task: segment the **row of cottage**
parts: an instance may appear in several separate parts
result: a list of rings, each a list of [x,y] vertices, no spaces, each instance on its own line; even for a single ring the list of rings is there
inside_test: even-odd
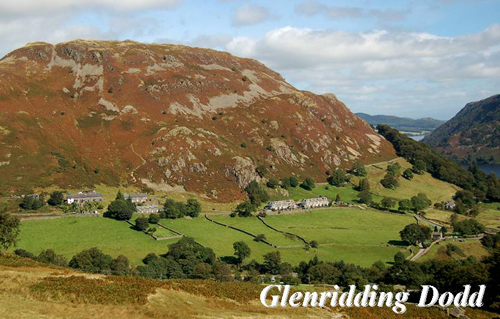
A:
[[[304,199],[300,202],[296,202],[293,200],[288,200],[272,201],[267,204],[264,208],[272,211],[287,210],[291,210],[299,208],[307,209],[312,208],[323,207],[327,207],[331,205],[327,197],[319,197],[317,198],[312,198]]]
[[[139,193],[141,194],[124,194],[124,199],[131,199],[132,203],[136,204],[137,212],[142,213],[158,213],[160,209],[157,201],[153,199],[149,199],[147,194]],[[96,192],[92,190],[88,191],[84,191],[74,194],[67,194],[66,201],[69,205],[74,203],[80,205],[87,203],[99,202],[103,201],[103,197],[102,193]]]

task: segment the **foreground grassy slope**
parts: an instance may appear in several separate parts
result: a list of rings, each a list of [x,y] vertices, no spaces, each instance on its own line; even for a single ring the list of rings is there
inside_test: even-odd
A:
[[[269,318],[341,318],[345,313],[351,318],[381,318],[394,319],[401,318],[401,315],[394,314],[390,308],[356,308],[344,309],[340,308],[326,309],[300,307],[296,308],[264,308],[258,300],[262,286],[247,283],[203,281],[199,280],[167,280],[163,281],[132,278],[107,277],[99,275],[90,275],[64,269],[56,269],[24,259],[7,256],[0,256],[0,277],[2,281],[0,288],[0,317],[8,319],[29,318],[117,318],[121,319],[136,318]],[[408,304],[408,309],[404,317],[428,319],[435,318],[448,318],[443,312],[435,308],[417,308]],[[478,310],[466,308],[466,314],[471,318],[495,318],[494,314]],[[311,286],[310,290],[323,290]]]

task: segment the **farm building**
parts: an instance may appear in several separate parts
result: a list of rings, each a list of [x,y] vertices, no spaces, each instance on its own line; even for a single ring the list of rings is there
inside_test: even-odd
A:
[[[158,213],[160,209],[158,204],[153,202],[138,206],[137,207],[137,211],[138,213],[147,214],[154,213]]]
[[[438,240],[439,240],[443,238],[443,235],[441,231],[433,231],[431,236],[433,241]]]
[[[454,210],[456,207],[456,203],[453,201],[446,201],[448,202],[444,202],[443,205],[444,209],[449,210]]]
[[[282,200],[280,201],[276,201],[268,202],[268,203],[265,208],[273,211],[280,210],[288,210],[297,208],[297,206],[294,200]]]
[[[127,199],[129,199],[130,198],[133,203],[143,203],[147,201],[148,197],[148,195],[146,194],[140,193],[142,194],[124,194],[124,198]]]
[[[300,206],[305,209],[311,208],[322,207],[326,207],[330,205],[329,200],[325,197],[317,197],[319,198],[314,198],[304,199],[301,201]]]
[[[75,204],[80,204],[88,202],[98,202],[103,201],[103,199],[102,194],[94,191],[83,191],[85,192],[81,192],[74,194],[68,194],[67,197],[66,201],[68,204],[77,203]]]

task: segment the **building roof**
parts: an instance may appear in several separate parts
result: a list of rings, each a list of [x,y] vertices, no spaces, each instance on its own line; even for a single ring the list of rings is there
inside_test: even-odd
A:
[[[148,195],[143,193],[138,193],[140,194],[124,194],[125,199],[126,198],[130,197],[131,198],[147,198]]]
[[[69,194],[68,193],[67,198],[75,198],[73,199],[80,198],[89,198],[98,197],[102,197],[102,195],[101,193],[93,192],[84,192],[86,193]]]

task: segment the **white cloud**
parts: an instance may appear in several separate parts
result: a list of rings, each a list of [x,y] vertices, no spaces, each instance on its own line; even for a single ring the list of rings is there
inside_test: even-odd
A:
[[[0,15],[4,18],[18,18],[22,16],[39,15],[41,11],[45,14],[50,13],[54,13],[67,12],[75,10],[81,10],[104,9],[114,12],[122,12],[155,9],[166,9],[168,10],[175,9],[183,0],[122,0],[118,1],[112,0],[46,0],[42,1],[38,0],[17,0],[13,1],[0,1]]]
[[[234,54],[258,59],[280,72],[292,83],[299,83],[303,88],[320,93],[333,92],[344,98],[349,106],[369,111],[375,106],[392,112],[400,102],[399,113],[404,112],[408,115],[426,112],[441,117],[451,116],[454,111],[452,105],[439,105],[436,101],[452,100],[457,103],[454,107],[461,107],[468,99],[473,100],[479,98],[477,86],[494,94],[500,80],[500,25],[494,24],[480,33],[456,37],[445,37],[423,33],[376,30],[367,32],[348,32],[333,30],[319,30],[288,27],[273,30],[259,38],[236,37],[225,48]],[[419,100],[423,104],[414,104]],[[404,101],[412,98],[412,102]],[[443,99],[439,98],[441,92]]]
[[[249,4],[236,8],[232,20],[232,26],[246,26],[258,24],[267,21],[271,16],[268,9],[262,6],[253,4]]]
[[[398,10],[390,9],[386,10],[370,9],[366,9],[359,7],[351,7],[329,6],[313,0],[310,0],[297,4],[294,9],[297,14],[311,17],[313,16],[322,14],[331,19],[340,19],[355,18],[359,19],[364,18],[375,18],[385,22],[388,21],[399,21],[403,20],[409,12],[409,10]]]

